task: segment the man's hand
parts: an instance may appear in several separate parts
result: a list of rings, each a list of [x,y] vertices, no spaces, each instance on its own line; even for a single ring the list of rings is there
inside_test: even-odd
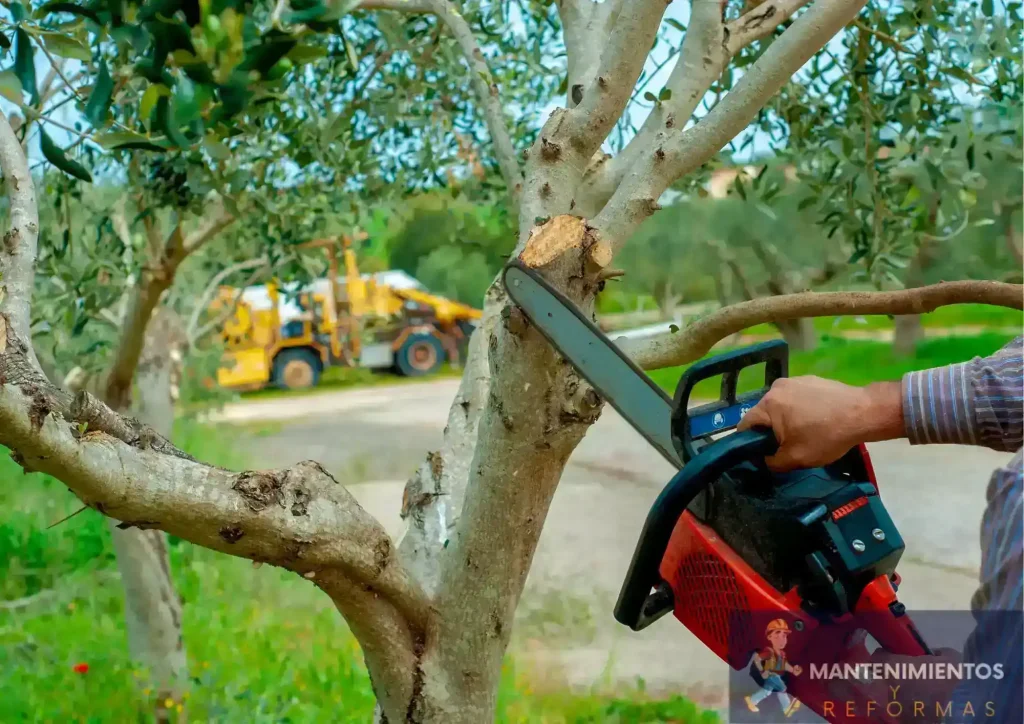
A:
[[[765,459],[770,469],[781,471],[821,466],[835,461],[856,444],[903,437],[904,431],[901,388],[899,383],[876,383],[860,388],[813,376],[778,379],[769,391],[739,422],[738,429],[745,430],[754,427],[771,427],[780,445],[778,453]]]

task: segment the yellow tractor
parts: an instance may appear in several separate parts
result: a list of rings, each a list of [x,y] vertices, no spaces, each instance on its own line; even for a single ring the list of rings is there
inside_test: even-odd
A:
[[[446,361],[462,363],[470,335],[482,313],[478,309],[431,294],[400,272],[383,273],[404,284],[379,282],[372,274],[365,279],[359,272],[350,237],[323,239],[307,243],[302,247],[324,249],[328,259],[328,278],[317,280],[303,289],[287,293],[273,283],[241,290],[222,287],[211,311],[235,305],[234,313],[222,326],[225,356],[217,375],[220,386],[241,390],[259,389],[272,385],[295,390],[315,386],[324,370],[333,364],[392,370],[407,377],[433,374]],[[338,247],[342,250],[345,268],[344,278],[339,278]]]

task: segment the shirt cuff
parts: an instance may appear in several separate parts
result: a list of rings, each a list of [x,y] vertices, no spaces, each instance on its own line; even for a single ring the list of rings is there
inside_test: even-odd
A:
[[[967,363],[963,363],[908,373],[902,379],[903,416],[906,435],[912,445],[927,444],[976,444],[973,420],[973,388],[967,376]]]

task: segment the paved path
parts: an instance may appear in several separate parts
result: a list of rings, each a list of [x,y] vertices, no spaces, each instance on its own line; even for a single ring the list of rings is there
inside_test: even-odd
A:
[[[718,704],[726,676],[722,666],[690,633],[669,618],[637,635],[614,622],[610,611],[649,507],[673,470],[609,407],[573,455],[554,499],[519,613],[513,645],[519,660],[530,662],[543,684],[584,686],[628,684],[643,676],[648,690],[686,693],[713,706]],[[448,407],[459,382],[448,380],[244,403],[227,408],[221,417],[233,420],[287,420],[278,430],[252,439],[251,454],[253,467],[281,466],[305,459],[319,459],[395,536],[402,530],[398,514],[404,481],[428,450],[439,447]],[[911,609],[968,608],[980,561],[979,524],[989,472],[1010,456],[982,449],[947,446],[912,448],[901,441],[870,446],[884,500],[908,544],[900,570],[905,582],[900,596]]]

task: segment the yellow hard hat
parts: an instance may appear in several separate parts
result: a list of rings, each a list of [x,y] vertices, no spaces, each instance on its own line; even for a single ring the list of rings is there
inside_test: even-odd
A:
[[[768,625],[766,631],[766,636],[776,632],[782,632],[789,633],[790,629],[787,623],[784,619],[774,619]]]

